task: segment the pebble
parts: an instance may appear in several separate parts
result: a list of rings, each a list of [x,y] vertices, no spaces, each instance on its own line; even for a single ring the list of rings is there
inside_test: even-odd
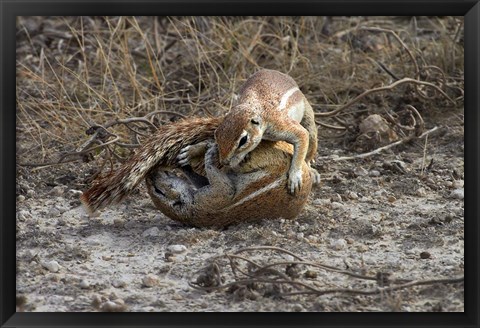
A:
[[[454,180],[452,184],[452,187],[456,189],[459,189],[464,187],[464,180]]]
[[[357,246],[357,252],[363,253],[367,251],[368,250],[368,246],[366,245],[362,245],[364,244]]]
[[[19,202],[23,202],[25,200],[25,196],[21,195],[17,196],[17,201]]]
[[[125,280],[120,279],[116,279],[112,281],[112,286],[116,288],[122,288],[126,286],[127,284]]]
[[[332,201],[330,202],[342,202],[342,198],[338,193],[334,195],[333,195],[330,200]]]
[[[55,207],[54,207],[49,210],[48,215],[52,217],[56,217],[60,215],[61,213],[59,209]]]
[[[295,312],[300,312],[304,311],[304,310],[303,306],[299,304],[296,304],[292,306],[292,311]]]
[[[126,307],[124,301],[121,299],[116,299],[113,301],[107,301],[100,306],[100,310],[106,312],[122,312],[126,310]]]
[[[396,197],[392,196],[389,196],[388,199],[389,202],[392,203],[396,201],[397,200]]]
[[[124,226],[125,224],[125,220],[121,218],[115,218],[113,221],[114,226],[120,228]]]
[[[16,216],[17,220],[23,221],[28,218],[31,218],[31,213],[29,211],[25,210],[20,210],[20,211],[16,213]]]
[[[52,188],[49,194],[52,195],[58,196],[62,196],[64,194],[66,186],[60,185],[61,186],[56,186]]]
[[[153,227],[151,228],[146,230],[142,233],[142,237],[154,237],[159,236],[160,231],[159,230],[157,227]]]
[[[51,272],[58,272],[60,268],[60,266],[58,262],[54,260],[47,262],[42,262],[41,265],[45,268]]]
[[[147,274],[143,279],[142,281],[144,286],[147,287],[151,287],[156,286],[159,282],[159,277],[153,274]]]
[[[81,287],[79,288],[86,289],[90,288],[90,285],[88,281],[84,280],[82,280],[79,285]]]
[[[312,201],[312,204],[316,206],[326,206],[330,204],[330,200],[326,199],[317,198]]]
[[[451,192],[450,197],[450,198],[463,200],[464,198],[464,189],[462,188],[460,189],[456,189]]]
[[[357,193],[356,193],[352,191],[350,191],[349,193],[348,191],[347,197],[352,200],[357,200],[359,198]]]
[[[420,258],[423,259],[427,259],[431,257],[431,254],[428,252],[425,251],[420,253]]]
[[[386,196],[387,195],[387,191],[384,189],[379,189],[381,190],[377,190],[374,194],[375,198],[376,197]]]
[[[31,198],[35,196],[35,191],[31,189],[29,189],[28,191],[27,189],[26,195]]]
[[[420,188],[416,190],[416,194],[417,196],[422,197],[426,196],[427,193],[426,192],[425,188],[421,187]]]
[[[344,239],[339,239],[332,242],[331,245],[334,250],[341,250],[346,248],[347,246],[347,241]]]
[[[183,245],[171,245],[167,247],[167,250],[172,253],[174,253],[176,254],[185,252],[187,249],[187,247]]]
[[[80,197],[83,193],[82,191],[73,189],[69,189],[71,190],[68,190],[68,196],[73,197]]]
[[[363,167],[359,166],[360,167],[356,167],[353,171],[354,174],[358,176],[364,176],[368,175],[369,172],[365,169]]]
[[[372,177],[378,177],[382,174],[377,170],[372,170],[369,172],[369,176]]]
[[[332,202],[331,205],[332,209],[343,209],[344,207],[344,205],[338,202]]]

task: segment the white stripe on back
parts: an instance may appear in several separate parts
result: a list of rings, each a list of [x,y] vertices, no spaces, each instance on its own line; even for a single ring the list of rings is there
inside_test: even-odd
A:
[[[299,91],[299,88],[297,87],[295,87],[290,89],[282,96],[278,109],[284,109],[286,106],[289,98],[297,91]]]

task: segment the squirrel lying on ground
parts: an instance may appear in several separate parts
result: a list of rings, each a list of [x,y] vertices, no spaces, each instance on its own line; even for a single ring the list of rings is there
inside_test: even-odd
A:
[[[204,162],[206,181],[193,172],[187,170],[186,174],[194,184],[160,167],[149,174],[146,179],[147,190],[156,207],[169,217],[175,220],[192,225],[220,227],[234,223],[264,219],[273,219],[278,218],[293,219],[300,213],[308,199],[312,184],[312,178],[309,165],[304,161],[301,165],[301,176],[304,182],[303,188],[294,195],[290,194],[286,187],[287,174],[292,158],[293,146],[285,142],[276,142],[263,140],[238,166],[229,169],[225,172],[219,169],[217,145],[211,141],[207,144]]]
[[[262,105],[265,110],[263,114],[250,116],[251,110],[229,112],[226,117],[208,118],[191,118],[161,127],[138,151],[135,155],[114,172],[95,181],[93,186],[81,195],[81,201],[89,212],[94,212],[113,203],[119,202],[136,188],[140,182],[149,175],[150,181],[158,181],[149,185],[159,184],[159,179],[152,179],[153,168],[171,169],[177,167],[177,156],[180,155],[181,165],[192,164],[195,172],[200,173],[204,164],[202,160],[195,165],[191,162],[194,157],[207,151],[204,142],[212,139],[215,134],[220,161],[227,163],[235,180],[247,179],[241,183],[250,184],[257,183],[258,189],[267,186],[254,174],[247,177],[242,171],[250,160],[255,163],[256,156],[252,156],[261,139],[284,139],[293,144],[293,151],[282,150],[283,157],[293,154],[293,160],[288,159],[288,181],[296,180],[295,188],[289,188],[290,192],[300,191],[299,182],[308,180],[307,187],[297,198],[306,198],[311,188],[311,182],[319,182],[319,174],[308,164],[314,157],[317,147],[317,133],[312,109],[292,79],[286,75],[275,71],[263,70],[250,77],[242,88],[240,94],[240,107],[250,105],[257,109],[252,113],[262,112]],[[282,177],[282,164],[272,166],[273,160],[263,156],[259,164],[251,164],[268,175]],[[240,130],[240,135],[234,143],[229,138],[238,133]],[[284,110],[283,114],[276,115],[273,109]],[[236,126],[234,123],[237,116],[242,118]],[[228,146],[237,142],[235,148],[229,150]],[[306,164],[310,174],[304,174]],[[276,108],[273,104],[279,100],[280,104]],[[228,134],[228,128],[232,128],[232,135]],[[249,143],[247,148],[242,147],[244,143]],[[298,122],[299,120],[307,129],[303,128]],[[306,139],[309,145],[304,145]],[[157,170],[158,175],[164,176]],[[228,118],[227,124],[223,123]],[[251,158],[246,158],[247,153]],[[260,207],[266,207],[263,203]],[[237,152],[238,147],[241,153]]]

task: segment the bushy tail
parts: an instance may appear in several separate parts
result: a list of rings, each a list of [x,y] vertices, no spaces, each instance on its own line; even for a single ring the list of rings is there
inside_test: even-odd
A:
[[[131,193],[153,168],[157,166],[172,167],[176,166],[176,158],[180,151],[183,147],[209,139],[213,139],[215,130],[222,119],[217,117],[211,118],[189,118],[170,124],[160,127],[158,131],[143,144],[133,156],[116,170],[108,175],[95,180],[93,186],[80,196],[81,201],[88,212],[93,213],[109,205],[119,202]]]

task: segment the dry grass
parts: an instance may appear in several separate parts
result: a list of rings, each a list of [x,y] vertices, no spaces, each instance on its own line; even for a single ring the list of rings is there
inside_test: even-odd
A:
[[[449,17],[227,17],[19,17],[17,23],[17,129],[23,138],[35,143],[33,147],[19,148],[17,154],[20,163],[39,163],[59,160],[59,152],[80,150],[87,139],[85,133],[90,127],[147,115],[148,121],[137,121],[132,125],[112,124],[112,134],[120,137],[122,143],[114,145],[111,153],[121,157],[129,154],[128,149],[143,141],[152,125],[162,124],[183,115],[220,115],[231,107],[240,84],[260,67],[275,69],[288,73],[296,79],[318,113],[325,113],[342,107],[367,90],[389,85],[405,77],[431,83],[453,100],[453,104],[436,89],[417,84],[406,84],[379,94],[372,93],[332,117],[319,117],[319,122],[330,128],[321,128],[322,137],[332,134],[346,138],[354,131],[360,117],[369,113],[394,113],[404,110],[406,105],[412,105],[422,113],[463,107],[463,18]]]

